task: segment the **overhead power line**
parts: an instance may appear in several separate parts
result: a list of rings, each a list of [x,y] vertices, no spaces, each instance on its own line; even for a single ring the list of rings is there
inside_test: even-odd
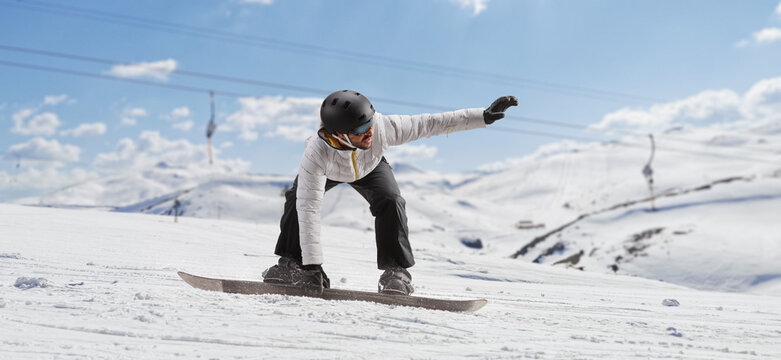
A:
[[[183,76],[241,84],[296,91],[322,96],[331,92],[331,90],[320,89],[302,86],[278,83],[244,77],[240,77],[178,69],[172,72]],[[129,62],[113,59],[101,58],[92,56],[59,52],[0,44],[0,50],[73,60],[112,66],[117,65],[133,65]],[[616,129],[608,130],[594,130],[579,124],[525,116],[507,115],[505,119],[524,122],[571,129],[582,131],[596,131],[605,133],[612,132],[619,134],[634,136],[647,136],[634,131]],[[427,103],[421,103],[378,97],[372,97],[373,101],[429,110],[444,111],[453,110],[449,107]],[[668,136],[668,140],[681,143],[696,144],[700,143],[686,139],[680,139]],[[236,97],[254,96],[220,91],[221,95]],[[746,149],[760,152],[771,153],[766,149],[747,147]],[[139,80],[151,85],[159,83],[156,82]]]
[[[428,63],[403,59],[388,57],[329,47],[280,40],[272,38],[249,35],[135,16],[47,2],[32,0],[21,2],[10,0],[0,0],[13,7],[26,10],[62,15],[141,28],[147,30],[154,30],[213,39],[235,43],[295,53],[304,54],[366,64],[460,79],[465,79],[505,85],[520,86],[533,90],[550,92],[585,98],[623,102],[630,100],[650,103],[664,101],[656,98],[621,92],[604,90],[587,87],[549,82],[533,79]]]
[[[22,63],[0,60],[0,65],[19,68],[57,73],[106,80],[121,82],[126,82],[149,86],[165,88],[177,90],[202,93],[212,91],[208,89],[191,86],[171,84],[145,80],[128,78],[121,78],[108,75],[90,73],[82,71],[58,68],[46,66]],[[215,93],[230,97],[250,97],[252,95],[226,91],[215,91]]]
[[[334,90],[329,90],[271,82],[267,81],[229,76],[177,69],[172,73],[190,77],[214,80],[281,89],[313,94],[323,97]],[[44,50],[25,48],[14,46],[0,45],[0,50],[5,50],[61,58],[108,65],[131,64],[128,62],[120,61],[83,55],[69,54]],[[418,108],[446,111],[451,109],[447,107],[378,97],[372,97],[373,101]],[[75,71],[76,75],[120,81],[127,80],[152,86],[167,84],[157,82],[134,79],[122,78],[106,75],[99,75],[87,72]],[[255,95],[244,94],[228,91],[214,91],[219,95],[231,97],[250,97]],[[53,67],[30,65],[46,71],[50,70],[55,71],[74,72],[73,70],[52,68]],[[187,87],[199,91],[213,91],[203,88]],[[170,88],[176,86],[161,86]]]
[[[189,92],[206,93],[212,92],[224,96],[237,98],[254,97],[254,95],[229,91],[208,89],[201,87],[164,83],[146,80],[127,78],[122,78],[109,75],[91,73],[83,71],[67,69],[38,65],[0,60],[0,66],[13,67],[89,78],[131,83],[135,84]],[[488,130],[542,137],[547,137],[561,140],[564,139],[581,141],[602,142],[606,141],[591,138],[567,135],[555,134],[537,131],[525,130],[492,126],[487,128]],[[679,149],[667,148],[663,150],[692,154],[728,158],[760,163],[778,163],[775,161],[769,161],[760,159],[717,153],[702,152]],[[375,101],[388,102],[410,106],[433,108],[429,105],[416,103],[409,103],[402,101],[387,99],[381,99],[373,98]],[[643,148],[643,145],[614,141],[608,141],[611,143],[619,146],[630,147],[638,147]]]

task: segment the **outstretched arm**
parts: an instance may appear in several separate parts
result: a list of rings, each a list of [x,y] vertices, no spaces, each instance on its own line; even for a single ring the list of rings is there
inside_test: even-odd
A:
[[[475,108],[435,114],[403,115],[390,115],[384,116],[382,123],[383,129],[383,135],[386,139],[386,143],[389,147],[406,143],[422,138],[448,133],[484,127],[486,126],[483,120],[482,113],[483,109]]]
[[[383,134],[386,138],[386,144],[390,146],[399,145],[422,138],[460,131],[481,128],[505,116],[504,111],[511,106],[519,104],[514,96],[506,96],[498,99],[486,109],[475,108],[435,114],[405,115],[383,115]]]

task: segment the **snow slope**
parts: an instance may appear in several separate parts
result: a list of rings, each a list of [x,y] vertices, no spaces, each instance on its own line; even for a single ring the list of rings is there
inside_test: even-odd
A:
[[[772,359],[781,357],[781,301],[771,296],[695,290],[662,282],[611,274],[575,271],[537,265],[489,253],[444,245],[438,232],[420,232],[414,239],[418,264],[412,270],[420,295],[457,298],[486,297],[490,304],[475,314],[461,314],[356,302],[341,302],[279,296],[242,296],[196,290],[177,278],[176,269],[209,276],[258,279],[262,270],[276,260],[271,254],[277,232],[275,225],[184,217],[175,223],[168,217],[78,209],[60,209],[0,204],[0,358],[27,359],[53,358],[136,359],[196,358],[211,359],[276,358],[589,358]],[[327,271],[336,287],[373,290],[380,272],[375,270],[372,232],[329,225],[323,230]],[[665,299],[675,299],[680,306],[663,306]]]
[[[526,158],[510,168],[459,188],[458,195],[483,199],[480,211],[492,209],[517,216],[505,220],[504,229],[520,218],[547,225],[544,229],[523,230],[496,236],[494,243],[504,252],[528,261],[574,267],[588,271],[617,272],[668,281],[692,287],[728,291],[757,291],[781,295],[781,268],[777,263],[781,253],[777,244],[781,243],[781,224],[776,220],[781,206],[781,159],[778,155],[765,155],[762,159],[780,159],[776,161],[756,162],[686,153],[657,153],[655,164],[655,201],[651,203],[648,189],[640,173],[644,153],[609,145],[592,146],[583,150]],[[756,154],[735,148],[721,153],[757,158]],[[518,188],[510,194],[492,189]]]
[[[781,147],[777,132],[765,124],[747,122],[700,127],[688,126],[674,128],[655,137],[657,150],[652,163],[655,199],[651,202],[649,190],[641,171],[649,158],[648,137],[626,138],[619,142],[582,144],[570,142],[553,143],[528,156],[487,167],[485,171],[456,174],[441,174],[394,163],[395,173],[406,200],[411,236],[431,238],[429,246],[465,254],[478,253],[496,257],[603,273],[618,273],[665,281],[701,289],[749,292],[781,295],[781,271],[775,259],[781,258],[781,227],[775,218],[781,203]],[[42,197],[36,203],[47,206],[108,208],[116,211],[171,215],[177,211],[186,217],[239,220],[257,224],[277,225],[281,214],[284,190],[292,185],[292,176],[248,174],[223,166],[161,164],[143,172],[88,181]],[[322,208],[323,224],[358,231],[373,231],[373,220],[365,201],[345,184],[327,193]]]

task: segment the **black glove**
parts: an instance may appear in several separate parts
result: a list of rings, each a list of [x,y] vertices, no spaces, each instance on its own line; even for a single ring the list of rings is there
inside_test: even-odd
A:
[[[321,295],[325,287],[326,288],[330,288],[330,281],[323,269],[321,265],[304,265],[302,268],[302,274],[301,285],[306,293],[313,295]]]
[[[485,110],[483,114],[484,120],[486,124],[491,124],[497,120],[504,118],[504,111],[511,106],[515,106],[518,105],[518,101],[516,97],[512,96],[504,96],[497,99]]]

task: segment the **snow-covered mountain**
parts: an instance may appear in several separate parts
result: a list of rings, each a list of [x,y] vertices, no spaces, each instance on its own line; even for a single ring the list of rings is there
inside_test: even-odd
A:
[[[0,203],[0,358],[374,358],[392,355],[401,358],[776,358],[781,357],[781,279],[778,212],[781,205],[781,147],[776,136],[750,129],[684,128],[656,137],[657,149],[652,165],[654,200],[642,172],[650,151],[630,137],[619,142],[582,144],[564,142],[547,146],[529,156],[486,166],[485,170],[458,174],[442,174],[396,163],[397,179],[407,200],[411,239],[418,264],[411,270],[419,295],[455,298],[486,297],[490,303],[476,314],[457,314],[356,302],[340,302],[280,296],[242,296],[193,290],[176,277],[176,269],[213,277],[253,279],[277,260],[273,253],[285,190],[292,184],[293,176],[247,174],[224,167],[160,164],[144,171],[88,181],[41,197],[31,206]],[[346,184],[327,193],[323,206],[325,268],[335,287],[373,291],[380,272],[376,270],[373,221],[365,201]]]
[[[393,164],[406,201],[413,246],[444,246],[496,257],[511,257],[517,260],[605,273],[629,274],[704,289],[781,293],[781,271],[773,260],[781,257],[777,209],[781,209],[781,147],[777,133],[745,123],[741,126],[677,127],[655,138],[656,152],[652,163],[655,200],[641,171],[651,155],[647,138],[626,138],[619,142],[581,144],[570,142],[553,143],[529,156],[486,166],[486,170],[459,174],[441,174],[405,164]],[[284,191],[292,185],[293,176],[245,174],[228,168],[197,165],[178,166],[162,163],[143,172],[89,181],[46,195],[38,200],[39,205],[63,207],[91,206],[120,211],[246,221],[259,224],[277,224],[282,210]],[[323,224],[364,231],[373,230],[373,219],[364,200],[346,184],[329,191],[323,204]],[[414,240],[422,234],[434,234],[429,244]]]

